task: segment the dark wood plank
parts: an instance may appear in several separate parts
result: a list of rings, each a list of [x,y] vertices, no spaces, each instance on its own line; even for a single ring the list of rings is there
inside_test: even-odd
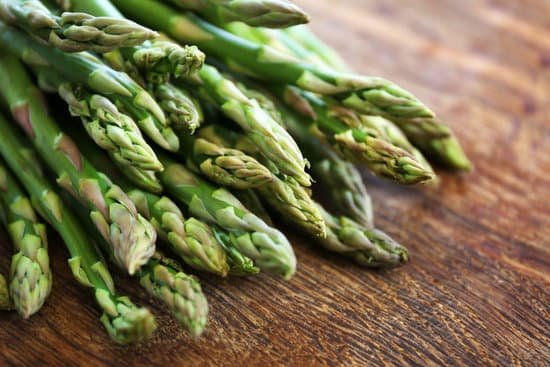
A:
[[[365,175],[374,199],[378,226],[409,247],[413,258],[409,266],[388,272],[369,272],[318,249],[306,239],[290,234],[300,261],[297,276],[288,283],[265,274],[251,279],[222,280],[203,275],[203,282],[212,310],[208,329],[198,341],[190,340],[160,307],[154,306],[160,326],[157,336],[148,343],[137,347],[123,348],[112,345],[100,326],[97,312],[87,292],[74,283],[66,265],[66,253],[56,235],[50,235],[55,281],[53,294],[40,314],[25,322],[7,312],[0,315],[0,365],[80,365],[85,364],[122,366],[159,364],[230,366],[247,365],[543,365],[550,365],[550,240],[550,155],[550,7],[546,1],[438,1],[432,0],[392,2],[369,0],[295,0],[313,14],[313,27],[326,41],[338,47],[358,72],[386,76],[412,91],[432,106],[455,130],[477,167],[470,175],[453,175],[442,171],[440,186],[418,189],[399,187]],[[118,276],[119,289],[143,303],[148,302],[134,282]],[[10,249],[0,245],[0,265],[5,271]],[[8,244],[5,235],[0,235],[0,244]]]

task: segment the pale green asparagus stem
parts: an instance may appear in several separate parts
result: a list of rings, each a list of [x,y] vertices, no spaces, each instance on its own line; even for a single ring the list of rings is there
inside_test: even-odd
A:
[[[10,295],[16,310],[23,318],[28,318],[40,310],[49,295],[52,285],[52,276],[50,268],[45,224],[39,222],[30,201],[15,179],[0,160],[0,204],[5,210],[5,223],[15,248],[15,252],[12,258],[10,274]]]
[[[63,13],[59,16],[53,15],[39,0],[0,0],[0,19],[18,27],[54,47],[66,52],[94,51],[100,53],[108,52],[119,47],[128,47],[138,45],[147,40],[157,37],[157,33],[140,25],[128,20],[108,17],[96,17],[83,13]]]
[[[2,137],[7,140],[0,145],[0,153],[30,195],[33,206],[39,213],[60,235],[70,254],[69,265],[75,279],[81,284],[92,289],[96,301],[102,312],[101,321],[113,340],[121,344],[138,343],[150,337],[156,328],[154,316],[145,308],[140,308],[133,304],[128,297],[117,295],[114,289],[114,283],[106,265],[87,233],[75,216],[62,201],[49,183],[41,176],[36,159],[32,159],[33,153],[16,131],[14,126],[0,115],[0,129]]]

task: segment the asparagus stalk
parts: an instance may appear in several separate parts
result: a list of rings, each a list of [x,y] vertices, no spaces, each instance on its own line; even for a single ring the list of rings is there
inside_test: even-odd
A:
[[[15,310],[25,319],[38,312],[49,295],[52,285],[52,275],[50,270],[46,231],[45,225],[39,222],[30,201],[15,179],[8,171],[0,160],[0,202],[4,209],[5,223],[15,247],[15,253],[12,258],[11,265],[9,291]]]
[[[289,27],[298,24],[308,23],[309,19],[308,15],[298,7],[287,0],[206,0],[202,1],[186,0],[170,0],[171,3],[183,9],[190,10],[199,14],[214,23],[218,25],[237,21],[246,23],[252,26],[258,27],[281,28]]]
[[[349,126],[346,121],[340,118],[327,108],[326,104],[318,97],[310,93],[302,91],[292,87],[287,87],[281,94],[285,101],[310,120],[309,125],[310,131],[329,144],[344,158],[352,162],[364,163],[376,174],[404,184],[415,184],[430,180],[434,178],[433,170],[426,168],[423,163],[418,161],[412,154],[380,138],[380,134],[372,129],[367,129],[362,126]]]
[[[0,23],[0,45],[32,66],[50,68],[63,76],[67,82],[84,85],[97,93],[108,96],[116,104],[121,106],[136,122],[146,135],[162,147],[169,150],[177,151],[179,147],[179,142],[175,134],[167,124],[164,114],[152,97],[126,74],[113,70],[91,55],[87,53],[68,54],[48,47],[35,41],[30,37],[13,28]]]
[[[8,283],[7,283],[5,278],[1,273],[0,276],[0,310],[9,310],[13,309],[13,305],[11,299],[10,299]]]
[[[323,214],[324,219],[327,224],[327,237],[319,242],[322,246],[331,251],[339,253],[354,260],[357,263],[363,266],[371,268],[388,268],[402,265],[408,261],[408,251],[383,232],[379,230],[366,228],[344,216],[340,217],[335,217],[319,205],[319,209]]]
[[[140,271],[139,275],[140,279],[140,283],[148,292],[152,296],[160,300],[167,306],[171,313],[189,332],[191,337],[198,337],[203,331],[206,325],[208,312],[208,304],[205,296],[202,290],[198,279],[194,276],[185,274],[180,267],[178,263],[157,252]]]
[[[266,224],[262,220],[251,213],[230,193],[224,189],[215,187],[204,181],[180,164],[163,155],[161,160],[166,169],[159,175],[164,186],[173,198],[187,206],[190,213],[207,222],[218,225],[227,231],[237,250],[254,261],[260,269],[279,274],[288,279],[294,274],[296,266],[296,259],[290,243],[282,233]]]
[[[229,268],[226,255],[224,249],[219,243],[211,228],[205,223],[193,218],[185,219],[180,209],[171,199],[165,196],[160,196],[137,188],[122,177],[117,170],[112,167],[110,160],[95,147],[85,144],[85,139],[79,132],[73,130],[72,136],[78,144],[83,146],[83,153],[94,165],[104,171],[116,182],[121,186],[135,205],[139,213],[149,220],[155,229],[160,240],[175,254],[187,264],[195,269],[209,272],[223,276],[227,275]]]
[[[47,163],[50,169],[58,175],[57,183],[82,202],[90,211],[90,216],[97,229],[109,244],[117,264],[132,275],[154,254],[156,234],[151,224],[140,215],[127,195],[106,176],[95,169],[80,153],[74,142],[60,130],[59,126],[49,116],[40,91],[33,85],[20,62],[10,55],[1,55],[0,60],[0,95],[10,108],[13,118],[25,131],[37,150]]]
[[[54,47],[66,52],[94,51],[100,53],[108,52],[119,47],[128,47],[138,45],[147,40],[157,37],[157,33],[126,19],[119,19],[108,17],[95,17],[88,14],[64,12],[59,16],[53,15],[39,0],[0,0],[0,19],[16,26]]]
[[[180,137],[185,148],[182,152],[186,158],[187,166],[191,169],[200,172],[212,181],[220,185],[236,189],[245,189],[263,186],[273,180],[273,176],[269,170],[254,158],[237,149],[231,149],[216,143],[216,141],[208,140],[209,131],[205,131],[199,137],[183,134]]]
[[[245,96],[234,83],[220,74],[217,69],[206,64],[199,73],[205,93],[215,102],[225,115],[237,123],[253,143],[257,145],[263,156],[277,166],[281,172],[293,177],[304,186],[311,186],[309,175],[304,171],[306,164],[301,152],[291,136],[259,106],[258,102]]]
[[[433,113],[414,96],[391,82],[381,78],[348,74],[312,65],[278,51],[268,46],[248,41],[215,26],[190,13],[178,14],[171,8],[154,0],[142,0],[138,3],[130,0],[114,0],[113,2],[125,13],[132,18],[168,34],[178,41],[185,41],[195,44],[203,50],[223,61],[234,70],[262,79],[284,84],[294,85],[309,91],[330,96],[347,106],[354,108],[363,113],[388,116],[392,118],[409,119],[420,117],[434,117]]]
[[[59,234],[67,247],[71,256],[68,262],[74,277],[81,284],[93,290],[95,300],[102,311],[101,321],[111,338],[118,343],[122,344],[137,343],[149,338],[156,328],[156,324],[153,315],[145,308],[138,307],[131,302],[129,298],[115,293],[113,281],[106,265],[97,251],[96,247],[71,211],[62,203],[61,199],[48,182],[40,175],[36,160],[30,159],[32,152],[17,133],[12,125],[0,115],[0,129],[2,136],[7,141],[0,145],[0,153],[18,178],[29,194],[33,205],[39,213]]]

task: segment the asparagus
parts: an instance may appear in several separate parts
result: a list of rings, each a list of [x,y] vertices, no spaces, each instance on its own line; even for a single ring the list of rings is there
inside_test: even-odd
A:
[[[32,154],[30,149],[16,132],[14,127],[0,115],[0,130],[5,141],[0,146],[0,153],[18,178],[29,194],[33,205],[39,213],[60,235],[68,249],[71,256],[68,262],[74,277],[82,285],[89,287],[93,290],[95,299],[102,312],[101,321],[111,338],[118,343],[125,344],[140,342],[150,337],[156,327],[153,315],[145,308],[138,307],[131,302],[129,298],[115,293],[113,281],[106,265],[85,231],[74,215],[67,207],[63,205],[61,199],[48,182],[40,174],[35,161],[31,159]]]
[[[255,265],[253,260],[238,250],[240,239],[212,224],[211,228],[218,241],[225,249],[230,270],[229,274],[237,276],[241,276],[254,275],[259,273],[260,269]]]
[[[263,195],[271,206],[282,215],[289,217],[301,228],[311,233],[322,237],[325,236],[325,231],[323,219],[317,209],[313,204],[309,190],[300,185],[293,177],[278,173],[274,167],[271,180],[254,188]],[[208,140],[219,146],[231,149],[236,149],[241,148],[248,154],[261,160],[255,145],[250,150],[246,143],[247,139],[238,133],[217,125],[212,125],[199,131],[198,136],[208,136]],[[263,162],[269,167],[269,162]]]
[[[137,213],[135,206],[123,191],[111,182],[109,178],[95,169],[80,153],[74,142],[61,131],[53,119],[48,116],[43,97],[38,89],[32,84],[21,63],[10,55],[1,55],[0,60],[0,95],[9,107],[14,118],[25,131],[37,150],[44,159],[51,170],[58,175],[57,183],[88,207],[91,218],[97,229],[109,244],[118,265],[133,275],[152,255],[155,248],[156,233],[150,223]]]
[[[11,310],[13,307],[13,305],[10,298],[8,284],[6,281],[5,277],[1,274],[0,275],[0,310]]]
[[[197,278],[193,276],[185,274],[176,262],[157,252],[153,258],[140,270],[140,284],[147,290],[149,294],[163,302],[169,309],[172,314],[189,332],[192,337],[198,337],[203,331],[206,325],[208,312],[208,303]]]
[[[326,141],[344,158],[352,162],[364,163],[376,174],[404,184],[415,184],[433,179],[434,175],[432,170],[427,168],[410,153],[380,138],[380,134],[372,129],[366,129],[361,126],[349,126],[346,121],[334,115],[334,111],[330,111],[322,100],[313,94],[288,86],[281,94],[283,99],[310,120],[309,129],[320,138]]]
[[[165,196],[160,196],[137,188],[122,177],[119,172],[111,166],[110,161],[102,152],[92,145],[85,145],[85,137],[77,131],[73,131],[72,136],[78,144],[83,146],[83,153],[94,165],[104,171],[123,188],[136,207],[139,213],[149,220],[155,229],[160,240],[175,254],[190,266],[196,269],[213,273],[223,276],[227,275],[229,268],[224,250],[211,229],[207,224],[194,218],[185,219],[180,209],[171,199]]]
[[[108,96],[116,104],[121,106],[136,122],[146,135],[162,147],[166,149],[176,151],[179,147],[179,142],[175,134],[167,124],[164,114],[152,97],[126,74],[114,70],[105,65],[98,59],[87,53],[68,54],[48,47],[35,41],[27,35],[22,33],[15,29],[0,23],[0,45],[29,64],[33,66],[50,68],[63,76],[67,82],[84,85],[97,93]]]
[[[303,187],[311,184],[309,175],[304,171],[306,163],[298,147],[290,135],[260,107],[257,101],[246,97],[233,82],[222,76],[213,66],[205,65],[199,73],[205,93],[214,100],[225,115],[237,123],[244,131],[251,141],[255,143],[266,158],[272,162],[284,173],[295,178]]]
[[[186,158],[187,166],[192,169],[201,173],[215,183],[231,188],[240,189],[245,189],[264,186],[274,179],[269,169],[268,169],[254,158],[237,149],[233,149],[227,148],[213,141],[208,139],[209,130],[197,137],[182,134],[180,137],[183,143],[184,148],[183,153]]]
[[[197,101],[184,89],[169,83],[163,84],[153,84],[148,86],[148,90],[154,97],[162,109],[173,127],[179,131],[186,130],[192,133],[199,127],[203,119],[203,115],[201,107]]]
[[[227,259],[224,249],[219,243],[212,230],[207,224],[194,218],[185,219],[181,211],[175,203],[167,197],[161,197],[141,190],[133,189],[128,194],[140,212],[149,219],[157,231],[161,240],[168,244],[170,249],[180,257],[187,264],[195,269],[210,272],[222,276],[226,276],[229,270]]]
[[[52,275],[50,270],[46,231],[45,225],[39,222],[30,201],[15,179],[8,171],[0,159],[0,201],[5,211],[5,223],[15,248],[15,253],[12,258],[11,264],[9,288],[15,310],[25,319],[38,312],[49,295],[52,285]]]
[[[147,42],[139,46],[124,48],[105,54],[104,57],[112,67],[118,70],[127,72],[138,80],[143,79],[142,83],[162,84],[168,82],[171,77],[178,78],[193,76],[202,66],[206,56],[195,46],[186,46],[182,47],[172,42],[157,40],[151,42]]]
[[[108,17],[95,17],[88,14],[64,12],[59,16],[53,15],[39,0],[0,0],[0,19],[16,26],[47,43],[65,52],[78,52],[87,50],[102,53],[121,47],[128,47],[138,45],[147,40],[157,37],[157,33],[126,19],[119,19]]]
[[[238,21],[257,27],[282,28],[289,27],[293,25],[307,23],[309,19],[308,15],[297,6],[286,0],[205,0],[201,1],[189,0],[170,0],[170,2],[183,9],[190,10],[203,16],[213,23],[220,24]]]
[[[460,170],[469,170],[472,166],[453,133],[445,124],[438,120],[431,118],[397,119],[393,122],[380,117],[362,115],[360,119],[364,122],[375,124],[394,145],[399,146],[413,154],[418,160],[423,162],[426,167],[430,167],[429,164],[418,150],[410,144],[409,140],[417,146],[432,159],[450,168]],[[349,69],[335,51],[320,40],[305,26],[298,26],[282,31],[291,37],[290,41],[287,37],[280,37],[288,45],[295,41],[307,49],[309,53],[301,51],[295,45],[290,47],[295,52],[299,52],[301,57],[311,57],[312,53],[317,56],[329,67],[344,71]],[[399,126],[407,136],[403,136]]]
[[[132,18],[168,34],[178,41],[184,41],[196,44],[201,49],[223,61],[234,70],[262,79],[284,84],[294,85],[309,91],[330,96],[347,106],[354,108],[363,113],[381,115],[408,120],[419,117],[435,117],[433,113],[414,96],[391,82],[381,78],[361,76],[339,72],[307,63],[278,51],[268,46],[248,41],[215,26],[190,13],[178,14],[171,8],[154,0],[144,0],[137,2],[129,0],[114,0],[113,2],[125,13]]]
[[[344,216],[340,217],[336,217],[329,213],[319,204],[319,208],[327,224],[327,237],[320,240],[320,244],[327,249],[351,258],[357,263],[363,266],[371,268],[386,268],[399,266],[408,261],[408,253],[406,249],[380,230],[366,228]]]
[[[279,274],[288,279],[294,274],[296,265],[296,259],[290,243],[282,233],[266,224],[262,220],[251,213],[230,193],[224,189],[215,187],[204,181],[180,164],[163,155],[160,160],[166,168],[159,176],[164,186],[173,198],[187,206],[191,214],[210,223],[218,225],[227,231],[237,250],[246,256],[251,258],[260,269]]]

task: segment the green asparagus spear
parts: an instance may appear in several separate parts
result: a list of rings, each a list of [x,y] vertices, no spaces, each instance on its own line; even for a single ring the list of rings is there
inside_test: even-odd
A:
[[[351,258],[357,263],[363,266],[371,268],[388,268],[402,265],[408,261],[408,253],[406,249],[380,230],[366,228],[346,217],[335,217],[319,206],[327,225],[327,238],[319,240],[321,245],[331,251],[336,252]]]
[[[367,129],[362,126],[350,126],[343,120],[329,110],[323,100],[312,94],[293,87],[287,87],[281,94],[286,103],[292,106],[304,116],[310,120],[310,131],[329,144],[344,158],[353,162],[365,163],[376,174],[404,184],[415,184],[433,179],[434,175],[432,170],[427,168],[410,153],[380,138],[380,134],[375,129]]]
[[[89,287],[93,290],[95,299],[102,312],[101,321],[112,339],[121,344],[137,343],[149,338],[156,328],[156,324],[153,315],[145,308],[140,308],[133,304],[128,297],[117,295],[114,289],[114,284],[106,265],[97,251],[96,247],[72,212],[62,203],[61,199],[51,186],[40,174],[36,160],[31,160],[32,152],[10,123],[0,115],[0,130],[5,141],[0,146],[0,153],[18,178],[29,194],[34,207],[39,213],[60,235],[70,253],[69,265],[76,280],[82,285]]]
[[[233,149],[227,148],[207,139],[208,132],[205,132],[199,137],[183,134],[179,136],[185,148],[182,152],[186,159],[188,168],[198,171],[215,183],[231,188],[240,189],[244,189],[263,186],[273,180],[273,176],[269,170],[254,158],[237,149]]]
[[[58,176],[57,183],[78,199],[90,210],[90,216],[97,229],[110,245],[112,254],[120,267],[132,274],[154,254],[156,233],[150,223],[137,213],[135,206],[123,191],[111,182],[109,178],[95,169],[80,153],[74,142],[64,133],[49,115],[42,95],[29,78],[20,62],[11,55],[1,55],[0,60],[0,95],[10,108],[13,118],[21,126],[49,167]]]
[[[59,16],[54,15],[38,0],[0,0],[0,19],[16,26],[54,47],[66,52],[92,51],[102,53],[121,47],[128,47],[138,45],[147,40],[157,37],[157,33],[126,19],[119,19],[108,17],[96,17],[83,13],[63,13]]]
[[[198,337],[203,331],[206,325],[208,312],[208,303],[197,278],[193,276],[185,274],[180,267],[178,263],[157,252],[141,270],[138,276],[140,277],[140,284],[147,290],[149,294],[163,302],[169,309],[172,314],[189,332],[191,337]]]
[[[120,104],[124,111],[134,119],[146,135],[162,147],[176,152],[179,148],[179,142],[175,134],[167,124],[164,114],[158,105],[150,95],[127,75],[112,69],[90,54],[86,53],[69,54],[48,47],[37,42],[27,35],[13,28],[0,23],[0,45],[32,66],[51,68],[64,77],[68,82],[85,85],[91,90],[108,97],[116,104]]]
[[[309,91],[330,96],[338,101],[363,113],[388,116],[393,118],[408,119],[419,117],[431,117],[435,115],[413,95],[387,80],[376,77],[369,77],[343,73],[309,64],[264,45],[245,40],[211,24],[190,13],[178,14],[171,8],[154,0],[142,0],[138,2],[127,0],[114,0],[113,3],[132,18],[168,34],[176,40],[189,42],[195,44],[203,50],[221,60],[234,70],[262,79],[283,84],[294,85]]]
[[[13,176],[9,173],[0,160],[0,206],[3,206],[5,214],[5,223],[15,247],[15,253],[12,258],[9,287],[11,299],[17,312],[24,318],[28,318],[40,310],[49,295],[52,285],[52,275],[50,270],[46,231],[45,225],[39,222],[30,201]]]
[[[8,283],[7,283],[5,278],[1,273],[0,276],[0,310],[9,310],[13,309],[13,305],[11,299],[10,299]]]
[[[191,214],[210,223],[218,225],[227,231],[238,251],[251,258],[260,269],[276,273],[288,279],[294,274],[296,266],[296,259],[290,243],[282,233],[266,224],[262,220],[251,213],[230,193],[224,189],[217,188],[204,181],[180,164],[163,155],[161,160],[166,170],[159,174],[162,183],[171,196],[186,206]]]
[[[298,24],[308,23],[309,19],[308,15],[298,7],[287,0],[203,0],[199,1],[191,0],[169,0],[175,5],[183,9],[190,10],[197,13],[218,25],[238,21],[257,27],[283,28]]]
[[[199,73],[205,93],[215,101],[224,114],[239,125],[252,142],[256,144],[264,157],[275,164],[281,172],[293,177],[304,186],[311,186],[309,175],[304,171],[306,164],[301,152],[291,136],[261,108],[256,100],[246,97],[232,81],[222,76],[217,69],[206,64]]]

